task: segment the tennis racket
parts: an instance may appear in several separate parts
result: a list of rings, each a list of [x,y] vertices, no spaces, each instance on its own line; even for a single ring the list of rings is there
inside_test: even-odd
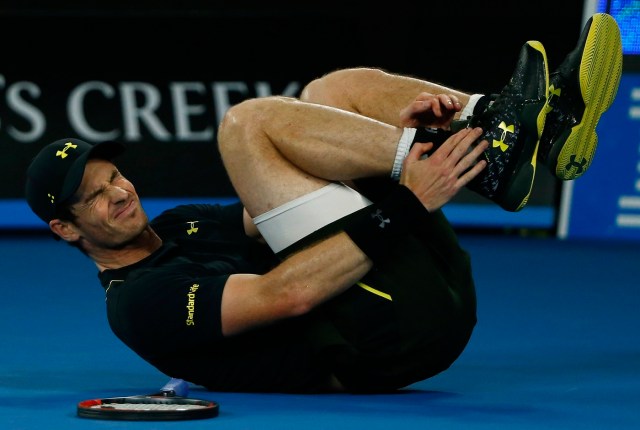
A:
[[[187,398],[188,390],[188,384],[183,380],[172,378],[159,392],[151,394],[132,396],[91,399],[82,401],[77,404],[77,416],[84,418],[111,420],[149,421],[180,420],[189,420],[211,418],[218,416],[219,405],[214,401]]]

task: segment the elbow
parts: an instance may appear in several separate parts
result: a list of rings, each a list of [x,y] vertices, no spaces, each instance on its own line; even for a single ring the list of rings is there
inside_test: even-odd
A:
[[[290,311],[290,316],[295,317],[305,315],[312,311],[317,305],[317,303],[306,299],[302,297],[298,297],[296,300],[292,300],[289,307]]]
[[[285,293],[281,293],[276,300],[279,304],[280,311],[279,314],[285,317],[295,317],[304,315],[312,311],[318,304],[305,290],[310,288],[308,286],[303,286],[290,290]]]

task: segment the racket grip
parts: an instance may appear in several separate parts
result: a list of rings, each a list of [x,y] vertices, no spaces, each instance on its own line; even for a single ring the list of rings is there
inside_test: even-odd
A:
[[[187,382],[181,379],[176,378],[172,378],[161,388],[160,392],[166,396],[170,396],[187,397],[189,392],[189,386]]]

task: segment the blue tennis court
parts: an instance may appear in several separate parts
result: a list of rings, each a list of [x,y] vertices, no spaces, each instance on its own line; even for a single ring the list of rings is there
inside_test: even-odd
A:
[[[40,234],[5,234],[0,237],[2,288],[0,342],[4,350],[0,356],[0,429],[27,430],[210,428],[233,429],[409,429],[640,429],[640,248],[637,243],[623,242],[560,240],[548,237],[520,237],[511,235],[463,234],[461,240],[472,256],[477,280],[479,323],[467,349],[448,371],[396,393],[387,395],[296,395],[205,392],[193,386],[189,396],[214,400],[220,404],[220,416],[209,420],[172,422],[134,422],[90,420],[76,417],[76,403],[89,398],[141,394],[156,391],[169,380],[123,346],[108,329],[104,308],[104,291],[97,282],[95,265],[73,248]]]

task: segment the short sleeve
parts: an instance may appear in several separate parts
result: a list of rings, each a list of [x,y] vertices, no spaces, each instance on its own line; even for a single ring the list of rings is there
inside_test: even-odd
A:
[[[108,291],[107,300],[109,322],[115,333],[136,350],[136,344],[146,350],[159,347],[168,349],[187,348],[195,344],[201,346],[209,342],[213,343],[222,338],[221,321],[221,303],[224,287],[229,275],[206,275],[171,273],[160,273],[156,271],[152,275],[140,277],[133,281],[114,286],[113,291]]]

